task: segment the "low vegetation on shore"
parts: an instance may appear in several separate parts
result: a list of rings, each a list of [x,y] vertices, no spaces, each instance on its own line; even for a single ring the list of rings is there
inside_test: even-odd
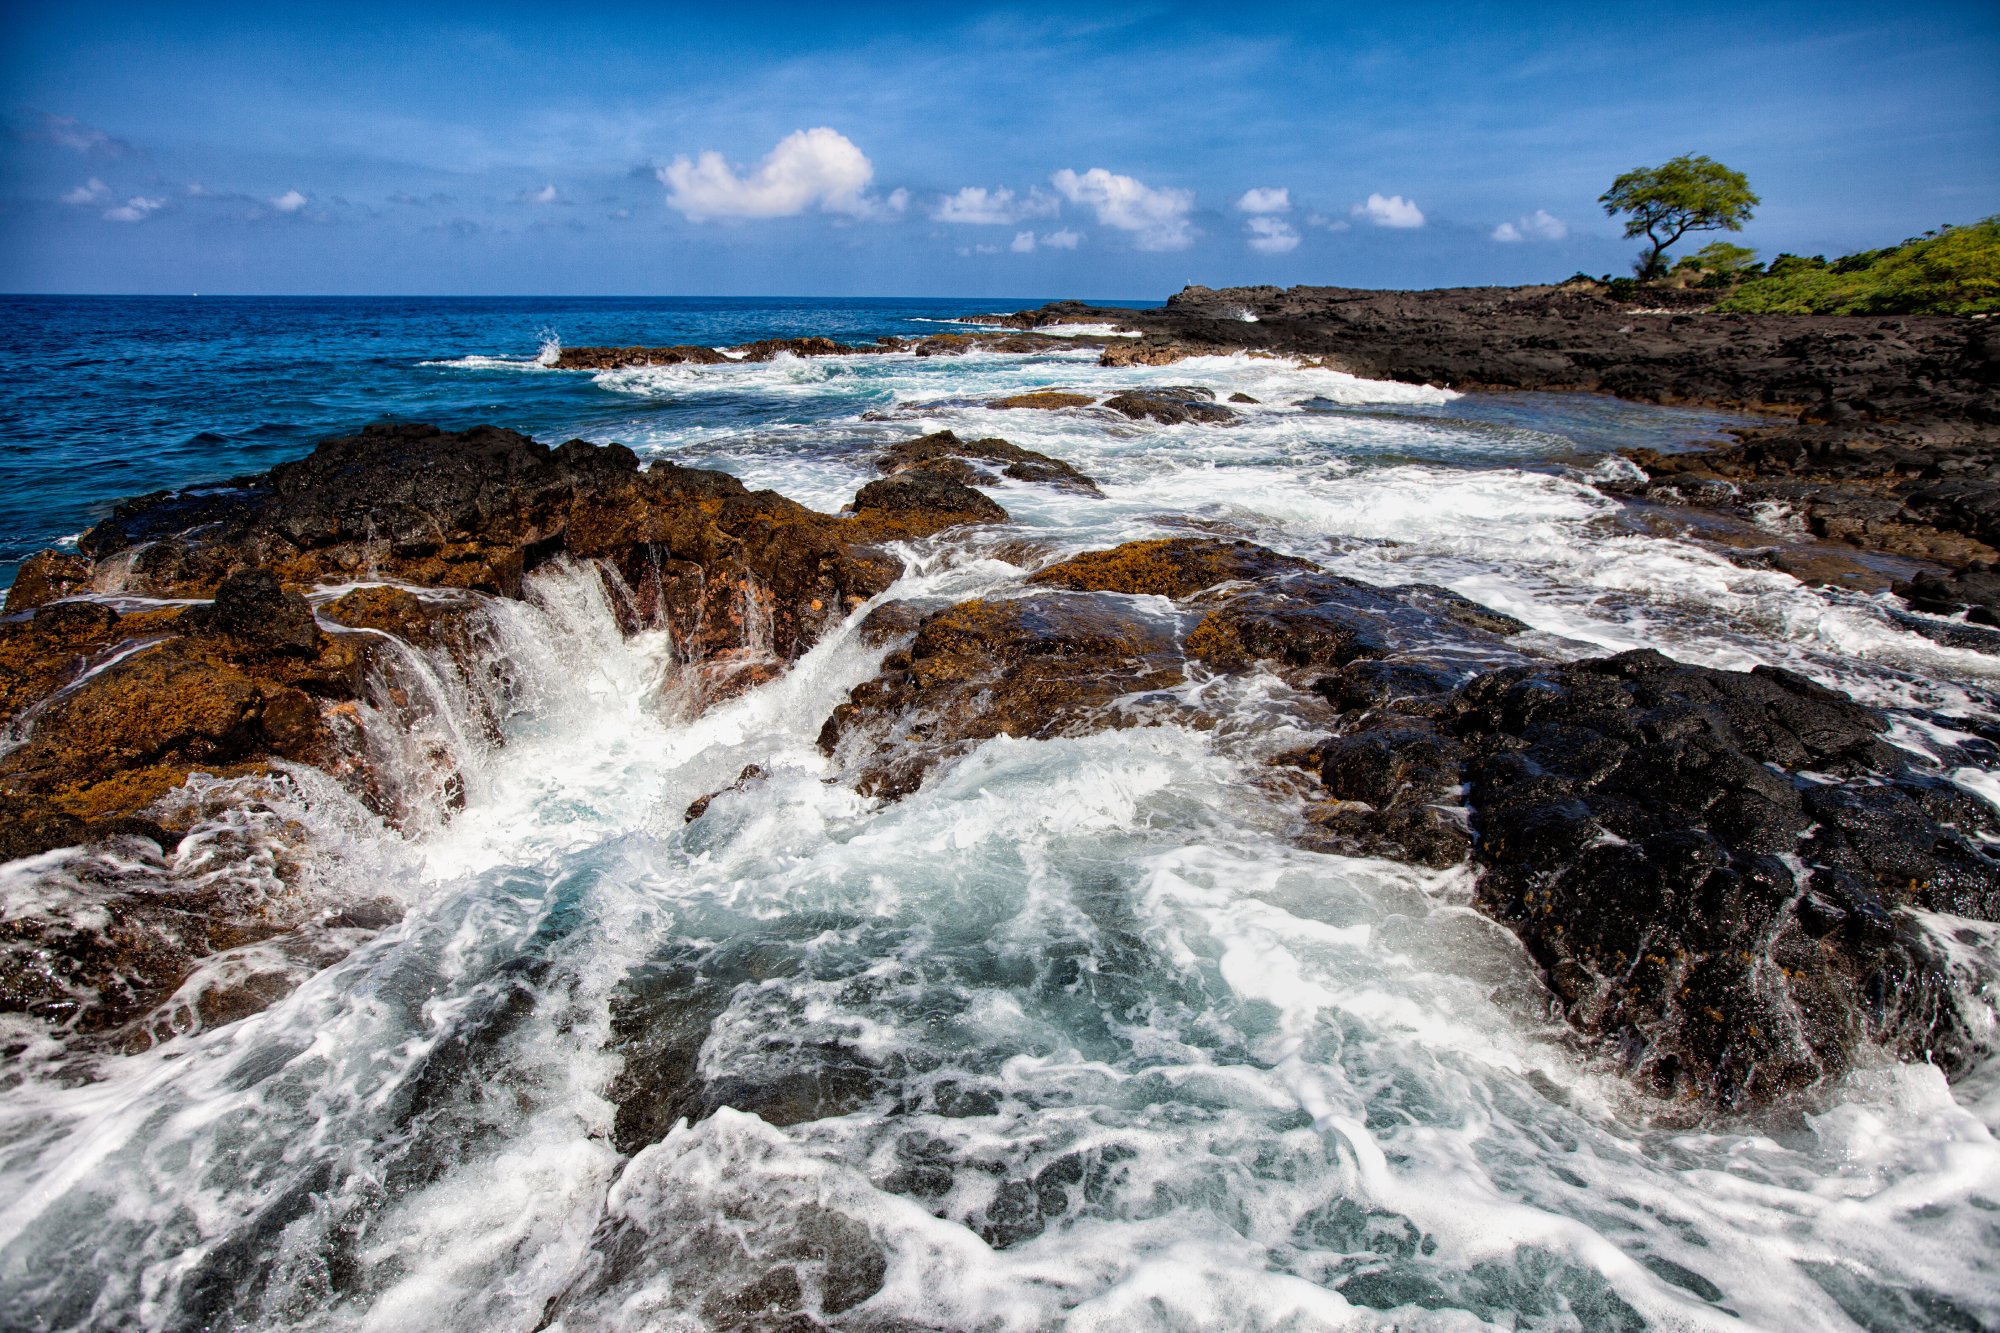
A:
[[[1965,226],[1946,225],[1893,246],[1834,258],[1781,254],[1764,266],[1753,249],[1718,241],[1678,261],[1663,286],[1715,290],[1721,293],[1713,308],[1725,312],[1759,314],[1865,315],[1964,315],[2000,312],[2000,214]],[[1610,282],[1614,296],[1638,297],[1658,288],[1628,278]]]

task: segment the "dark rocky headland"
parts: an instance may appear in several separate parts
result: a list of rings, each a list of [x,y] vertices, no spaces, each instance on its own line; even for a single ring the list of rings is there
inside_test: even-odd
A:
[[[1884,715],[1788,671],[1695,668],[1646,651],[1560,662],[1521,640],[1522,623],[1430,584],[1375,587],[1248,543],[1205,536],[1138,542],[1063,559],[1025,543],[1012,559],[1032,570],[1020,595],[941,607],[882,602],[860,629],[887,657],[826,721],[819,741],[846,783],[893,801],[984,738],[1061,736],[1168,721],[1215,730],[1221,748],[1241,743],[1178,684],[1268,671],[1290,688],[1293,723],[1319,739],[1259,768],[1309,847],[1476,871],[1475,905],[1518,935],[1572,1028],[1648,1090],[1681,1106],[1745,1110],[1805,1093],[1880,1053],[1961,1069],[1992,1029],[1919,913],[2000,921],[2000,813],[1945,778],[1955,764],[1993,766],[2000,724],[1920,756],[1884,742]],[[721,473],[640,461],[622,445],[543,445],[509,430],[395,426],[324,442],[308,457],[231,484],[128,501],[69,552],[45,552],[25,565],[0,619],[0,857],[57,856],[73,845],[118,850],[75,888],[94,910],[24,908],[0,923],[0,1009],[127,1049],[160,1036],[159,1010],[207,956],[295,929],[317,909],[293,896],[247,901],[111,870],[175,857],[194,811],[177,793],[190,778],[325,773],[392,826],[411,818],[410,774],[384,771],[359,708],[394,692],[394,659],[412,645],[476,671],[483,608],[521,596],[525,577],[561,561],[597,566],[628,630],[669,628],[699,707],[771,679],[898,577],[890,544],[1009,519],[982,487],[998,477],[1092,496],[1096,483],[1066,462],[1007,442],[939,433],[892,444],[843,514],[820,513]],[[1917,611],[2000,624],[2000,327],[1984,319],[1737,316],[1631,308],[1583,288],[1484,289],[1427,293],[1190,288],[1155,312],[1059,305],[994,320],[1019,331],[850,348],[816,338],[735,349],[743,356],[1041,350],[1040,324],[1107,321],[1143,335],[1101,341],[1106,365],[1153,365],[1225,350],[1308,358],[1357,375],[1468,388],[1587,391],[1751,410],[1770,420],[1707,452],[1637,455],[1625,492],[1654,504],[1741,509],[1782,502],[1820,537],[1921,562],[1901,593]],[[1227,421],[1231,409],[1199,391],[1153,388],[1101,404],[1136,421]],[[563,367],[715,363],[710,348],[568,348]],[[702,1097],[655,1086],[620,1093],[620,1131],[686,1114]],[[208,1023],[250,1012],[282,991],[270,979],[206,996]],[[1092,396],[1046,392],[991,404],[1007,411],[1095,408]],[[450,808],[456,777],[440,759],[425,808]],[[363,932],[388,918],[344,904],[342,925]]]

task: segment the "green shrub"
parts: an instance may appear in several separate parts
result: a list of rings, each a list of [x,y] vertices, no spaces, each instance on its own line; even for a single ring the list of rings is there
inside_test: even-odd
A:
[[[1762,276],[1748,279],[1715,307],[1719,310],[1753,313],[1842,314],[1968,314],[2000,311],[2000,215],[1963,227],[1946,226],[1891,248],[1855,253],[1828,263],[1823,257],[1779,256]]]

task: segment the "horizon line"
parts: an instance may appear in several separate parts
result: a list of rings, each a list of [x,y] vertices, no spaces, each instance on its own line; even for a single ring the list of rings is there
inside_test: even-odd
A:
[[[979,294],[922,296],[901,294],[823,295],[796,293],[705,293],[683,294],[655,293],[562,293],[558,292],[484,293],[367,292],[363,293],[294,292],[100,292],[0,291],[0,300],[61,298],[82,299],[318,299],[627,300],[803,300],[826,301],[928,301],[1019,300],[1036,298]],[[1160,301],[1155,297],[1060,296],[1039,299],[1050,301],[1109,302]]]

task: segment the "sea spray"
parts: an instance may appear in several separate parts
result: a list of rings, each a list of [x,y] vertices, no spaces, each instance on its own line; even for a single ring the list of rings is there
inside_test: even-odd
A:
[[[85,1082],[46,1045],[11,1065],[0,1146],[0,1322],[147,1327],[458,1328],[739,1327],[788,1317],[868,1327],[1865,1327],[1995,1323],[1992,1202],[2000,1193],[1991,1059],[1951,1086],[1929,1065],[1874,1064],[1772,1120],[1681,1122],[1575,1043],[1514,937],[1472,908],[1471,876],[1300,849],[1295,794],[1271,778],[1289,686],[1269,675],[1194,681],[1220,720],[1040,741],[995,737],[888,805],[848,787],[816,743],[825,718],[891,649],[860,631],[877,606],[1018,595],[1025,572],[1064,553],[1189,530],[1251,538],[1379,585],[1430,579],[1530,622],[1532,649],[1562,659],[1645,641],[1713,666],[1783,665],[1963,737],[1992,715],[1992,657],[1913,634],[1879,601],[1729,564],[1695,541],[1621,529],[1618,504],[1579,481],[1560,412],[1508,427],[1450,417],[1456,398],[1254,359],[1105,371],[1089,356],[866,359],[594,375],[433,366],[492,395],[591,394],[562,426],[730,471],[833,511],[875,472],[870,446],[944,426],[1041,448],[1093,475],[1105,498],[1000,484],[1014,527],[910,543],[898,586],[849,614],[786,673],[720,701],[688,688],[689,651],[637,610],[647,597],[591,565],[550,564],[527,575],[522,600],[481,600],[464,647],[385,652],[360,718],[411,815],[401,835],[335,789],[256,798],[310,833],[300,846],[328,901],[390,899],[401,920],[342,929],[344,954],[262,1011],[215,1027],[168,1018],[149,1049],[99,1058]],[[993,412],[987,398],[1030,388],[1191,384],[1258,398],[1232,425],[1150,428],[1098,410]],[[191,874],[220,871],[255,804],[214,790],[215,828],[187,850]],[[1933,919],[1974,985],[1992,935]]]

